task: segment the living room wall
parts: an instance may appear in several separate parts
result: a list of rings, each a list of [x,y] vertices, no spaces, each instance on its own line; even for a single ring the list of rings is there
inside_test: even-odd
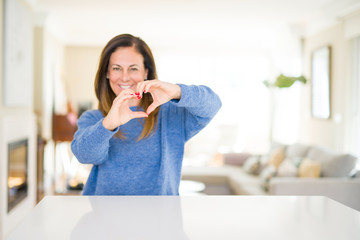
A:
[[[348,66],[350,57],[349,50],[349,42],[345,39],[343,23],[339,23],[327,29],[307,37],[304,40],[304,54],[303,63],[305,76],[310,80],[303,89],[302,96],[302,101],[300,125],[300,142],[311,144],[321,145],[339,151],[343,151],[346,133],[345,125],[347,112],[347,98],[350,81],[347,65]],[[313,51],[324,46],[331,46],[330,93],[330,109],[331,115],[329,119],[318,119],[313,117],[311,113],[311,59]]]
[[[0,70],[0,90],[1,96],[2,96],[3,90],[3,66],[2,61],[1,59]],[[3,45],[3,22],[1,22],[0,29],[0,43],[2,47]],[[2,19],[4,18],[3,1],[0,1],[0,18]],[[2,112],[4,111],[3,102],[3,97],[1,97],[0,98],[0,112]],[[3,49],[1,46],[0,51],[0,55],[2,58],[3,54]],[[0,230],[0,235],[1,233],[1,228]]]
[[[67,46],[65,49],[65,55],[64,76],[68,98],[71,103],[72,107],[77,111],[79,106],[87,103],[91,103],[93,107],[96,107],[97,102],[94,89],[94,81],[98,65],[99,58],[103,47],[89,46]]]
[[[0,70],[0,239],[3,239],[29,212],[34,206],[36,202],[36,138],[37,134],[36,117],[33,111],[33,87],[34,83],[33,70],[33,60],[34,53],[31,47],[34,43],[32,30],[33,22],[31,9],[23,1],[11,1],[0,1],[0,16],[1,20],[0,29],[0,55],[1,59]],[[13,144],[22,141],[26,142],[26,166],[22,165],[26,172],[26,192],[26,196],[13,208],[9,210],[8,205],[10,193],[9,182],[11,178],[10,170],[13,166],[10,162],[10,146],[14,146]],[[22,74],[24,77],[20,79],[14,72]],[[15,25],[17,26],[16,31],[11,27]]]

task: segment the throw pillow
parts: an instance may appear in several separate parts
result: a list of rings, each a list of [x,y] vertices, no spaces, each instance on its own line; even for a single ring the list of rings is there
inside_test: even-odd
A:
[[[276,168],[278,168],[284,159],[285,157],[285,148],[281,147],[280,148],[274,149],[270,155],[268,163],[269,165],[273,165]]]
[[[224,164],[233,165],[235,165],[242,166],[249,157],[251,157],[251,154],[247,153],[225,153],[224,155],[223,153]]]
[[[299,167],[301,163],[304,158],[305,157],[294,157],[290,158],[292,163],[297,167],[295,168],[299,168]]]
[[[243,167],[245,171],[246,172],[250,174],[256,175],[260,172],[259,171],[261,165],[260,160],[260,156],[250,156],[245,162]]]
[[[265,169],[268,165],[269,159],[269,155],[261,155],[259,156],[260,166],[258,170],[258,173],[261,173],[263,169]]]
[[[352,178],[360,178],[360,170],[355,168],[351,171],[350,176]]]
[[[261,188],[265,191],[267,192],[269,189],[269,185],[271,178],[277,175],[276,172],[276,168],[272,165],[268,165],[268,166],[264,168],[261,172],[260,176],[261,182]]]
[[[299,173],[298,171],[299,177],[308,178],[318,178],[320,177],[321,169],[321,165],[318,163],[312,160],[305,158],[301,163],[299,167]]]
[[[349,154],[340,154],[333,151],[329,149],[322,147],[312,147],[309,152],[307,157],[316,161],[320,163],[322,173],[322,177],[349,177],[351,171],[356,167],[357,158]]]
[[[298,172],[298,168],[297,167],[294,163],[292,159],[288,158],[285,158],[283,162],[280,165],[277,170],[277,176],[280,177],[296,177]]]
[[[216,153],[209,163],[209,166],[216,167],[223,166],[224,164],[224,155],[221,153]]]

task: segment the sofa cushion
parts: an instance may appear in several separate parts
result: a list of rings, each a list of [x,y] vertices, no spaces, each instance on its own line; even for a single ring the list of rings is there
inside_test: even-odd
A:
[[[298,167],[294,161],[293,159],[285,158],[283,162],[280,165],[277,170],[277,176],[280,177],[297,177],[298,171]]]
[[[268,165],[267,167],[262,170],[260,174],[261,186],[263,190],[267,192],[269,189],[269,183],[272,177],[274,177],[276,174],[276,170],[275,166],[271,165]]]
[[[321,167],[321,177],[349,177],[351,172],[355,167],[357,159],[353,156],[348,154],[339,154],[332,151],[328,149],[321,147],[311,147],[308,153],[307,158],[308,158],[316,162],[320,163]]]
[[[354,168],[350,173],[350,177],[353,178],[360,178],[360,170],[356,168]]]
[[[301,144],[300,143],[296,143],[292,145],[291,145],[286,148],[286,152],[285,154],[287,158],[297,158],[301,157],[302,158],[306,157],[306,156],[310,149],[310,146]]]
[[[249,183],[243,184],[243,183],[239,185],[238,188],[240,192],[239,195],[267,195],[268,193],[259,186],[259,183]]]
[[[279,147],[281,148],[274,149],[271,154],[269,158],[268,163],[269,165],[273,165],[276,168],[278,168],[284,159],[285,157],[285,148]]]
[[[250,156],[245,162],[243,167],[244,171],[250,174],[257,175],[259,172],[261,166],[260,157],[261,156]]]
[[[288,146],[288,145],[278,142],[274,142],[276,141],[272,142],[270,147],[269,154],[270,154],[275,150],[281,148],[283,148],[285,150]]]
[[[316,178],[320,177],[321,170],[321,166],[320,163],[314,161],[309,159],[305,158],[301,163],[299,167],[299,177],[312,178]]]
[[[233,165],[235,165],[242,166],[248,158],[252,156],[251,154],[247,153],[226,153],[224,154],[223,155],[223,160],[224,164]]]
[[[259,176],[252,175],[245,172],[244,169],[238,169],[237,171],[230,174],[229,175],[229,184],[234,193],[240,195],[263,195],[268,194],[260,187],[261,183]]]

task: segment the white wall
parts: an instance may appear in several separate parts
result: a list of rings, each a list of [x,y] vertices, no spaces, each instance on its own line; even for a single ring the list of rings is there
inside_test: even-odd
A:
[[[348,86],[346,95],[347,97],[347,116],[345,124],[346,126],[346,133],[345,150],[355,155],[360,157],[360,147],[359,149],[360,141],[360,10],[359,10],[346,16],[345,16],[343,20],[344,24],[344,32],[346,38],[350,43],[346,50],[350,54],[351,63],[347,67],[349,73],[349,77],[351,80]],[[360,170],[360,159],[358,162],[358,167]]]
[[[40,14],[36,15],[36,24],[34,28],[34,34],[35,40],[34,49],[35,47],[34,62],[35,67],[34,76],[34,110],[38,117],[39,133],[42,137],[49,141],[52,137],[52,118],[53,108],[58,112],[66,112],[66,101],[67,97],[63,82],[64,56],[64,52],[65,46],[46,28],[45,23],[46,18]]]
[[[97,100],[95,95],[94,84],[95,77],[98,65],[99,58],[103,47],[89,46],[66,46],[65,51],[64,72],[64,76],[68,98],[68,99],[72,104],[76,111],[78,109],[78,105],[84,103],[88,102],[92,102],[95,109],[97,106]]]
[[[11,33],[18,33],[14,36],[18,41],[22,40],[27,42],[24,49],[21,45],[17,51],[19,57],[14,60],[21,63],[8,68],[14,72],[22,74],[26,74],[26,77],[13,79],[9,78],[13,87],[9,89],[5,89],[3,73],[4,73],[3,64],[0,64],[0,155],[0,239],[7,235],[35,205],[36,201],[36,161],[37,137],[36,117],[33,111],[33,65],[33,35],[32,26],[33,26],[31,9],[22,1],[19,0],[7,1],[12,4],[14,12],[24,14],[20,16],[15,14],[7,16],[12,18],[13,23],[21,24],[21,21],[27,21],[22,27]],[[29,183],[28,196],[20,202],[18,206],[8,213],[7,210],[7,193],[8,143],[14,141],[20,140],[25,138],[29,139],[28,166],[28,179]],[[0,29],[0,45],[3,46],[3,37],[4,1],[0,1],[0,14],[1,20]],[[4,90],[7,94],[11,94],[11,98],[4,102]],[[3,62],[4,50],[1,46],[0,51],[1,60]],[[19,42],[14,42],[12,47],[17,48]],[[13,97],[23,99],[20,101],[13,101]],[[21,71],[24,63],[27,69],[26,71]]]
[[[3,101],[3,94],[2,96],[3,88],[3,66],[2,61],[1,59],[0,70],[0,110],[1,116],[4,112]],[[0,45],[3,46],[3,20],[4,16],[3,5],[3,1],[0,1]],[[3,230],[2,221],[1,219],[0,226],[0,240],[2,240],[3,236]],[[4,194],[1,190],[0,192],[0,206],[3,205],[3,196]],[[2,58],[3,54],[3,48],[0,48],[0,55]],[[0,164],[4,164],[3,163],[5,160],[0,157]],[[0,147],[3,143],[1,142],[3,141],[1,135],[0,136]],[[1,183],[1,178],[0,180],[0,185]]]
[[[4,90],[2,93],[4,103],[8,107],[26,107],[31,109],[33,105],[33,57],[33,33],[32,28],[33,24],[32,19],[32,14],[28,6],[26,6],[22,1],[17,0],[13,1],[6,1],[4,4],[4,24],[3,33],[4,31],[3,41],[5,48],[3,54],[3,68],[3,82]]]
[[[65,106],[66,102],[66,98],[65,91],[63,83],[64,59],[64,50],[65,46],[55,37],[51,33],[45,29],[44,34],[44,38],[43,79],[43,108],[44,112],[43,137],[48,140],[52,138],[52,119],[53,107],[59,112],[64,111]]]
[[[304,63],[304,73],[311,81],[311,55],[314,50],[324,46],[331,46],[331,69],[330,98],[331,118],[326,120],[313,118],[311,115],[311,83],[306,85],[302,93],[302,106],[300,122],[300,141],[305,143],[321,145],[339,151],[343,151],[344,147],[346,133],[345,126],[347,103],[346,98],[348,94],[347,92],[349,88],[350,80],[347,67],[350,61],[347,47],[349,43],[344,36],[344,28],[342,22],[311,36],[305,38]]]

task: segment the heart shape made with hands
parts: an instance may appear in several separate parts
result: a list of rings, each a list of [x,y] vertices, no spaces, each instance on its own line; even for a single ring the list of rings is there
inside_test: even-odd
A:
[[[148,115],[161,105],[168,102],[169,101],[174,98],[173,95],[174,89],[168,88],[174,86],[176,86],[177,85],[172,85],[158,81],[154,82],[152,86],[148,88],[147,92],[144,88],[144,93],[147,94],[151,94],[152,99],[153,101],[150,105],[146,110],[146,112]]]
[[[103,122],[104,126],[108,129],[113,129],[117,127],[126,123],[132,119],[137,118],[147,118],[156,108],[172,99],[181,99],[181,90],[179,85],[162,82],[158,80],[152,80],[139,83],[137,87],[137,93],[129,89],[121,92],[114,100],[111,108],[109,112],[105,118]],[[130,109],[129,100],[136,98],[139,100],[143,97],[143,94],[150,94],[153,100],[152,102],[145,111],[133,111]],[[138,105],[136,104],[131,106]]]
[[[157,92],[155,89],[154,91],[144,92],[142,96],[138,93],[133,94],[133,97],[137,98],[139,100],[144,97],[145,94],[150,94],[153,100],[153,101],[148,107],[145,111],[135,111],[138,112],[143,112],[149,115],[158,107],[163,104],[167,102],[169,98],[168,96],[166,97],[161,97],[162,96],[160,93],[160,96],[155,92]],[[129,109],[130,111],[135,112],[130,109]]]
[[[157,107],[161,105],[162,104],[154,104],[154,100],[148,107],[147,109],[138,111],[134,111],[129,107],[128,111],[127,112],[131,114],[132,113],[144,113],[148,115],[150,115],[150,113],[154,111]],[[154,95],[150,92],[146,93],[144,90],[144,92],[141,96],[138,92],[134,94],[130,94],[134,97],[133,98],[140,100],[147,94],[151,95],[152,99],[154,99]]]
[[[169,101],[174,98],[180,98],[181,96],[181,90],[179,86],[175,84],[172,84],[164,82],[157,80],[147,80],[149,81],[144,81],[140,83],[138,83],[137,88],[137,92],[132,96],[136,96],[139,100],[142,98],[143,94],[151,94],[152,99],[153,101],[146,110],[146,114],[148,114],[148,115],[161,105]],[[139,93],[144,93],[142,94]]]

